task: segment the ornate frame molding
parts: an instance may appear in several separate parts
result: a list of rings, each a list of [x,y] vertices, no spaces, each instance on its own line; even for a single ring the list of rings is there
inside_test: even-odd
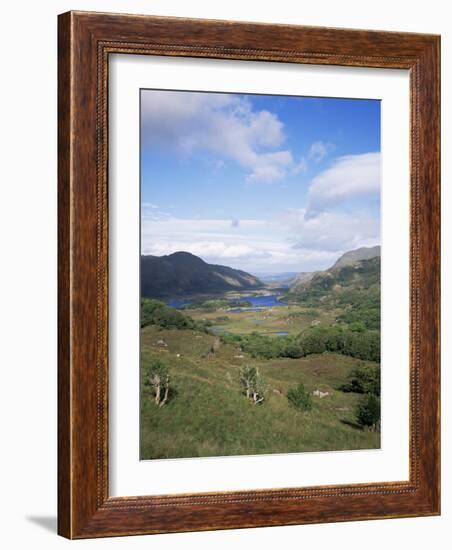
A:
[[[438,36],[335,29],[76,12],[68,12],[59,17],[59,533],[70,538],[260,526],[439,514],[439,284],[439,40]],[[411,138],[410,329],[410,480],[403,482],[141,497],[108,497],[108,60],[110,54],[127,54],[181,56],[406,69],[410,70]]]

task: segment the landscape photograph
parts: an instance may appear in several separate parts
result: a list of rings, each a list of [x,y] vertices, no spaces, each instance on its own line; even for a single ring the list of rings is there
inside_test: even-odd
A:
[[[141,247],[140,270],[140,460],[379,449],[381,438],[380,407],[380,195],[381,191],[380,100],[141,89],[140,96]]]

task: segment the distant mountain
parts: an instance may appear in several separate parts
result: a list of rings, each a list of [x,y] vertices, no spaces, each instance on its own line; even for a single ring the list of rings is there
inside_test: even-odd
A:
[[[279,273],[271,274],[266,273],[266,274],[257,273],[256,276],[266,285],[268,289],[280,289],[284,288],[287,289],[291,287],[298,274],[297,272],[283,272]]]
[[[259,279],[265,283],[269,282],[288,281],[293,279],[298,276],[298,272],[283,272],[279,273],[258,273],[256,274]]]
[[[360,248],[347,252],[340,257],[336,262],[330,269],[334,269],[341,268],[345,266],[354,264],[358,261],[371,259],[375,257],[380,257],[381,251],[380,246],[375,246],[373,247],[364,247]]]
[[[233,290],[241,290],[256,289],[264,286],[260,280],[246,272],[225,266],[215,265],[206,263],[200,258],[188,252],[177,252],[170,255],[160,257],[148,255],[141,256],[141,297],[165,297],[215,293]]]
[[[306,290],[328,290],[334,288],[350,287],[353,288],[367,288],[379,282],[380,278],[380,246],[368,248],[361,248],[347,252],[340,257],[331,268],[323,271],[300,273],[294,281],[291,287],[291,292],[296,293]]]
[[[306,286],[309,282],[318,272],[300,272],[292,281],[291,286],[292,288],[296,288]]]

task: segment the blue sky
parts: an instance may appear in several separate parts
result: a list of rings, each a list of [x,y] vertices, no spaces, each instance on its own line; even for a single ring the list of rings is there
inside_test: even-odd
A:
[[[273,273],[289,271],[308,271],[327,268],[344,252],[358,247],[379,244],[380,152],[380,101],[365,100],[141,90],[141,168],[142,254],[162,255],[181,250],[192,252],[210,263],[228,265],[254,273]]]

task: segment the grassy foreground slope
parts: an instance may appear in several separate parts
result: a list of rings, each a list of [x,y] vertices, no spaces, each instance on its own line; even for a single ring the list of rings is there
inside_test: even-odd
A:
[[[236,345],[222,343],[214,353],[210,353],[216,340],[215,336],[196,330],[163,329],[155,325],[148,325],[141,330],[141,459],[210,456],[243,455],[314,451],[323,451],[380,448],[380,432],[366,431],[356,425],[355,407],[360,398],[358,394],[341,392],[338,388],[347,381],[347,377],[353,368],[366,363],[348,356],[327,353],[298,359],[281,358],[275,359],[254,359]],[[172,394],[165,407],[156,407],[153,401],[151,388],[145,384],[149,366],[157,358],[167,363],[171,378]],[[239,380],[239,368],[244,365],[257,366],[268,389],[264,404],[256,407],[243,395]],[[286,396],[288,389],[303,381],[307,390],[329,392],[323,399],[315,397],[312,411],[300,412],[291,406]]]

